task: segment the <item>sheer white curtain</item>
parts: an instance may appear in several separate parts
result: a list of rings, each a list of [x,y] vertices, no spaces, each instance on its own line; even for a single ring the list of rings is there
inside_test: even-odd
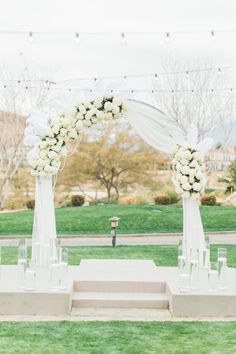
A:
[[[213,140],[209,138],[199,143],[198,142],[198,133],[196,127],[189,127],[187,135],[183,130],[176,122],[159,110],[154,107],[143,102],[133,100],[129,100],[127,119],[141,137],[150,145],[157,150],[166,153],[173,153],[174,144],[186,142],[198,148],[203,156],[213,144]],[[203,227],[199,207],[199,200],[185,199],[184,197],[183,202],[183,239],[184,251],[189,258],[192,251],[198,251],[201,255],[205,247],[205,243]],[[201,256],[199,261],[202,262]]]

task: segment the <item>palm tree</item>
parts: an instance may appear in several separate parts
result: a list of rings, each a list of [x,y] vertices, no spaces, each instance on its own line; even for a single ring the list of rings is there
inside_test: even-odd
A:
[[[236,187],[236,160],[234,160],[231,164],[228,169],[228,174],[227,176],[223,178],[219,178],[219,182],[222,182],[226,184],[226,187],[225,194],[231,194],[235,191]]]

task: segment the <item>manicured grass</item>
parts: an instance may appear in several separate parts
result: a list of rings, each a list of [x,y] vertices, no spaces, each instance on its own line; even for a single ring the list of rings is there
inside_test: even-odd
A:
[[[74,265],[78,265],[82,259],[152,259],[159,266],[177,266],[177,246],[163,246],[155,245],[149,246],[145,245],[143,246],[118,246],[114,248],[107,246],[91,246],[69,247],[68,246],[69,264]],[[236,245],[211,245],[211,253],[212,261],[216,260],[217,250],[218,247],[223,247],[227,248],[227,253],[228,265],[231,267],[236,267]],[[17,247],[2,247],[2,264],[17,264]]]
[[[114,215],[121,218],[118,233],[153,233],[182,232],[182,206],[178,205],[159,206],[153,205],[100,205],[94,206],[56,209],[56,217],[58,234],[85,235],[91,235],[108,234],[110,230],[108,219]],[[225,231],[236,230],[236,207],[206,206],[202,206],[201,211],[205,231]],[[0,235],[29,235],[32,233],[33,215],[33,211],[21,211],[23,212],[3,213],[0,214]]]
[[[236,326],[234,322],[215,322],[211,323],[197,322],[88,322],[65,322],[60,322],[0,323],[0,353],[9,354],[122,354],[231,354],[235,353],[236,343]]]

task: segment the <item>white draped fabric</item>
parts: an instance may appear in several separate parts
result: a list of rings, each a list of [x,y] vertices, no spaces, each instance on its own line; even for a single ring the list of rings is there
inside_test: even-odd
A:
[[[166,153],[173,153],[174,144],[186,142],[197,148],[203,156],[213,144],[213,139],[208,138],[198,143],[198,132],[196,127],[189,127],[186,135],[176,122],[171,120],[169,117],[159,110],[154,107],[143,102],[133,100],[129,100],[129,107],[127,115],[127,119],[142,138],[151,146],[157,150]],[[205,243],[203,227],[199,207],[199,200],[187,199],[183,198],[183,240],[184,252],[189,260],[191,253],[198,252],[201,256],[205,247]],[[203,261],[200,255],[200,263]]]
[[[35,196],[35,208],[33,229],[32,242],[32,258],[37,264],[42,265],[47,265],[48,261],[50,241],[57,238],[56,229],[53,188],[52,181],[52,177],[36,177]]]

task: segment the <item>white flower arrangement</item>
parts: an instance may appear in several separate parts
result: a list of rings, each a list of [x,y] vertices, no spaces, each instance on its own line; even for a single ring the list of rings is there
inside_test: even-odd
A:
[[[71,114],[62,114],[58,117],[51,118],[37,123],[37,127],[34,129],[30,124],[25,130],[25,145],[33,145],[32,149],[28,152],[27,159],[31,167],[31,174],[34,176],[51,176],[57,174],[61,164],[60,158],[67,155],[67,151],[66,144],[71,141],[78,139],[81,129],[84,127],[88,128],[103,120],[112,120],[121,118],[127,109],[126,106],[120,99],[113,97],[103,97],[84,103],[79,103]],[[38,127],[41,129],[39,133]]]
[[[172,179],[173,185],[174,183],[176,193],[180,194],[184,198],[188,198],[199,199],[200,195],[203,191],[206,183],[204,175],[205,168],[204,167],[204,161],[202,156],[199,151],[195,148],[191,146],[185,145],[177,145],[174,151],[175,151],[172,162],[172,166],[175,173]]]

